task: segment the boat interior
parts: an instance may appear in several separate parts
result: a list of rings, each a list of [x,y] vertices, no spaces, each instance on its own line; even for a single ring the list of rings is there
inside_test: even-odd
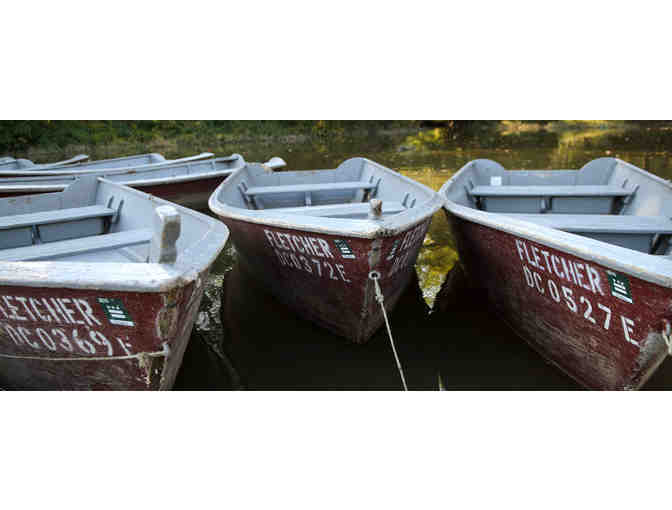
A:
[[[261,165],[249,165],[228,180],[225,188],[221,190],[218,200],[230,206],[242,209],[297,215],[331,218],[364,219],[389,217],[425,204],[431,200],[435,194],[424,186],[364,158],[351,158],[334,169],[273,172]]]
[[[446,191],[446,198],[463,206],[498,214],[591,238],[652,255],[672,255],[672,187],[669,183],[630,164],[614,158],[599,158],[588,163],[579,170],[508,170],[492,160],[475,160],[468,164]]]
[[[204,229],[199,227],[200,215],[137,191],[93,176],[86,176],[78,179],[63,191],[0,199],[0,261],[56,261],[117,262],[174,262],[187,247],[196,245]]]
[[[130,185],[146,183],[148,184],[159,183],[180,179],[189,180],[204,177],[213,176],[225,177],[246,164],[244,160],[238,153],[230,156],[164,165],[157,167],[153,166],[135,169],[131,172],[125,172],[123,168],[119,169],[102,168],[95,174],[110,181]],[[17,177],[0,179],[0,190],[18,190],[24,187],[37,189],[40,185],[57,186],[66,186],[75,181],[76,177],[67,175],[61,176]]]
[[[158,153],[149,153],[145,154],[141,154],[117,158],[88,161],[68,168],[90,168],[94,169],[99,168],[111,169],[116,168],[134,167],[135,166],[162,163],[167,161],[163,155]]]
[[[14,170],[38,168],[56,168],[83,162],[88,160],[89,156],[84,154],[80,154],[66,160],[44,164],[36,164],[31,160],[19,158],[20,159],[15,159],[12,157],[4,157],[0,158],[0,170]]]

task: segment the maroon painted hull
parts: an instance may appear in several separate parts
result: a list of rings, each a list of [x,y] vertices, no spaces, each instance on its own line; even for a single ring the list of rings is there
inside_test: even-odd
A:
[[[446,212],[457,241],[461,259],[472,283],[480,288],[503,319],[524,339],[543,356],[586,387],[596,389],[637,389],[646,381],[668,354],[662,334],[666,321],[672,321],[672,289],[654,284],[543,244],[461,218]]]
[[[194,209],[207,209],[208,199],[213,192],[226,178],[226,176],[218,176],[211,178],[204,178],[186,182],[145,185],[134,185],[131,181],[127,185],[138,190],[177,204]],[[0,185],[0,198],[37,194],[40,193],[33,190],[24,192],[18,192],[14,191],[10,192],[3,191]]]
[[[392,310],[410,279],[423,239],[431,221],[430,217],[401,231],[392,237],[369,239],[309,232],[288,228],[280,228],[222,217],[222,221],[227,225],[241,262],[249,273],[258,279],[275,296],[302,316],[339,335],[358,343],[366,342],[384,322],[379,303],[375,299],[374,282],[368,278],[372,269],[381,272],[380,285],[383,293],[386,310]]]
[[[172,387],[184,354],[203,293],[207,271],[185,286],[158,293],[144,292],[120,292],[58,288],[39,288],[0,286],[0,387],[20,389],[77,389],[126,390],[168,389]]]

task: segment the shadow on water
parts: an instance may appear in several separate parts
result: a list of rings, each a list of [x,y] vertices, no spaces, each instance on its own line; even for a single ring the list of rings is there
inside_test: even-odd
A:
[[[381,328],[366,345],[355,345],[301,318],[269,294],[238,264],[234,262],[233,268],[210,283],[202,308],[209,318],[196,326],[175,385],[176,390],[215,390],[238,389],[261,390],[401,390],[401,384],[385,328]],[[493,314],[484,300],[471,288],[459,263],[451,270],[436,297],[431,313],[423,298],[417,277],[413,278],[390,318],[396,346],[410,390],[439,390],[439,376],[446,390],[579,390],[577,383],[542,358]],[[657,390],[672,388],[672,360],[667,359],[643,389]]]
[[[381,328],[366,345],[354,345],[299,317],[269,294],[237,263],[223,280],[221,290],[221,344],[216,347],[224,356],[218,355],[198,331],[192,339],[175,389],[233,388],[232,380],[238,377],[244,388],[252,390],[344,389],[349,390],[401,390],[401,384],[385,329]],[[433,314],[424,301],[417,277],[413,279],[390,317],[395,342],[409,388],[413,390],[437,390],[439,373],[446,390],[491,389],[575,389],[578,385],[548,364],[497,320],[487,314],[476,296],[471,296],[465,284],[458,264],[437,297]],[[236,367],[232,378],[229,363]]]

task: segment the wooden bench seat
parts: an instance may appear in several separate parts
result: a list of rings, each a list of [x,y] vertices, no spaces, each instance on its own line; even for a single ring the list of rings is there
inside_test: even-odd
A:
[[[326,217],[342,217],[367,215],[372,208],[368,202],[363,203],[353,203],[312,206],[290,207],[274,208],[273,210],[285,213]],[[382,214],[394,214],[407,210],[401,202],[382,201]]]
[[[48,224],[82,220],[91,218],[110,217],[114,215],[115,211],[104,206],[98,205],[84,207],[56,210],[52,210],[41,212],[0,217],[0,230],[6,230],[36,225],[44,225]]]
[[[372,189],[376,188],[377,184],[371,182],[361,181],[349,181],[347,182],[321,183],[288,185],[272,186],[261,186],[248,188],[243,192],[248,196],[256,196],[281,193],[298,193],[328,191],[341,191],[365,189]]]
[[[68,255],[75,255],[95,251],[115,249],[150,242],[153,235],[152,229],[138,229],[115,233],[92,236],[68,240],[8,249],[0,250],[0,260],[7,261],[32,261],[47,260]]]
[[[635,190],[612,185],[565,185],[567,186],[553,185],[521,186],[514,185],[503,185],[499,186],[477,186],[467,191],[472,195],[479,197],[624,197],[632,194]]]

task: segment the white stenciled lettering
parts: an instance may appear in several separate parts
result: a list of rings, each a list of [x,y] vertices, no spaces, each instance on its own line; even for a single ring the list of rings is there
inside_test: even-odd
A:
[[[596,321],[591,315],[592,311],[592,306],[589,300],[583,296],[580,296],[580,303],[584,304],[586,305],[586,309],[584,313],[583,317],[595,325]]]
[[[18,314],[19,308],[15,305],[10,302],[16,298],[9,296],[3,296],[3,300],[5,304],[8,311],[7,318],[13,320],[28,321],[27,317]]]
[[[530,245],[525,241],[516,238],[515,243],[516,251],[520,259],[524,264],[541,272],[556,276],[560,279],[579,286],[598,295],[605,295],[602,286],[602,282],[599,271],[587,262],[578,262],[570,260],[540,248],[530,243]]]
[[[588,282],[584,282],[584,273],[583,275],[584,268],[584,264],[580,263],[575,264],[578,283],[580,286],[587,290],[591,290],[591,288]]]
[[[516,238],[515,242],[517,250],[519,254],[520,260],[524,262],[523,251],[523,242],[517,239]]]
[[[325,260],[323,262],[326,267],[328,267],[329,271],[329,278],[332,280],[338,280],[339,278],[335,276],[333,267],[329,262]]]
[[[299,253],[305,253],[305,250],[303,246],[300,241],[299,237],[295,235],[292,236],[292,241],[294,245],[294,246]]]
[[[319,238],[318,241],[320,245],[322,248],[324,255],[329,258],[334,258],[330,250],[327,242],[323,239]]]
[[[68,307],[68,303],[71,303],[71,300],[68,298],[59,298],[58,301],[60,306],[67,316],[70,323],[84,324],[84,321],[75,319],[75,314],[74,310],[73,310]]]
[[[299,258],[302,263],[304,268],[307,272],[312,274],[312,269],[310,263],[306,257],[302,255],[300,255]]]
[[[42,311],[39,307],[39,300],[34,298],[29,298],[28,300],[30,304],[31,307],[35,313],[35,314],[41,321],[46,322],[51,322],[52,320],[51,316],[47,315],[43,315]]]
[[[57,347],[55,342],[47,332],[41,328],[37,328],[36,333],[43,345],[52,351],[56,351]]]
[[[86,322],[89,326],[97,325],[101,326],[101,323],[95,316],[92,309],[87,300],[83,299],[74,299],[73,301],[76,307],[83,317]]]
[[[522,265],[523,269],[524,277],[526,282],[529,287],[534,288],[535,284],[534,283],[534,279],[532,273],[527,267],[528,266]]]
[[[540,275],[538,273],[534,272],[533,274],[534,278],[535,286],[538,291],[540,294],[544,294],[545,292],[542,286],[542,279]]]
[[[74,349],[72,344],[68,338],[64,331],[58,328],[53,328],[51,334],[58,337],[60,341],[60,346],[65,350],[72,353]]]
[[[635,324],[633,320],[627,317],[622,315],[621,318],[624,335],[626,341],[638,347],[639,347],[639,343],[630,336],[634,334],[634,329]]]
[[[350,282],[352,280],[349,280],[346,276],[344,266],[341,264],[335,264],[335,266],[337,269],[342,280],[346,282]]]
[[[90,339],[97,344],[107,348],[107,355],[112,356],[114,351],[112,345],[106,337],[100,332],[93,330],[91,330],[89,334]]]
[[[23,338],[19,334],[13,327],[7,324],[4,324],[4,329],[8,335],[17,346],[21,346],[25,343],[24,342]]]
[[[26,297],[18,296],[14,298],[19,302],[20,302],[26,312],[32,321],[36,320],[35,316],[32,312],[28,306]]]
[[[600,282],[601,282],[599,274],[593,267],[586,263],[586,267],[590,285],[591,291],[597,294],[604,295],[604,291],[602,290]]]
[[[566,276],[565,275],[562,271],[558,269],[558,264],[560,263],[560,259],[555,255],[552,255],[551,258],[554,271],[556,275],[560,278],[564,278]]]
[[[597,306],[599,309],[605,312],[605,319],[603,324],[603,328],[608,331],[610,324],[611,314],[611,309],[600,303],[598,303]]]
[[[578,308],[573,298],[573,292],[570,288],[563,286],[562,287],[562,292],[566,302],[567,307],[573,312],[576,313],[578,309]]]
[[[68,317],[59,305],[58,300],[54,298],[49,299],[51,305],[50,312],[56,311],[57,322],[61,322],[64,323],[69,324],[70,322]],[[47,301],[45,298],[45,304]]]
[[[22,326],[17,326],[17,330],[19,334],[25,342],[26,344],[35,349],[39,349],[40,348],[38,343],[36,342],[32,342],[30,338],[31,334],[31,331],[26,328]]]
[[[549,290],[551,296],[552,296],[553,300],[559,303],[561,299],[558,287],[554,281],[549,279],[547,283]]]
[[[265,229],[264,232],[271,247],[275,248],[277,247],[274,239],[273,234],[271,231]]]
[[[302,271],[320,278],[324,277],[336,281],[350,282],[346,275],[345,267],[341,265],[335,269],[330,262],[320,260],[312,257],[327,258],[335,258],[326,239],[274,232],[268,230],[264,230],[265,235],[280,265]],[[309,259],[306,255],[313,256]]]

